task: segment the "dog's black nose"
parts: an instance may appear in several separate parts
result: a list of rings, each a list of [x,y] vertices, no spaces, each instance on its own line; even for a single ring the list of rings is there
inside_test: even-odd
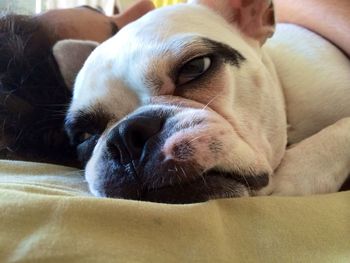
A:
[[[107,144],[108,148],[112,151],[118,150],[118,154],[124,155],[123,151],[126,150],[132,160],[136,160],[140,158],[142,154],[145,145],[150,138],[160,132],[162,128],[164,120],[162,118],[155,116],[149,116],[137,115],[130,118],[126,119],[120,123],[112,130],[108,136],[107,140]]]

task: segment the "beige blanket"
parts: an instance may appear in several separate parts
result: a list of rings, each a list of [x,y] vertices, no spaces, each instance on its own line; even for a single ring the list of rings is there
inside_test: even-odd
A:
[[[112,199],[95,198],[89,195],[81,171],[65,167],[35,163],[0,161],[0,262],[99,262],[103,263],[112,262],[279,262],[350,262],[350,192],[308,197],[264,197],[217,200],[204,203],[188,205],[171,205]]]

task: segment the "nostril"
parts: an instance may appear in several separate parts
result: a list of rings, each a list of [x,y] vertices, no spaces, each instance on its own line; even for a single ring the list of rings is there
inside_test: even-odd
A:
[[[117,160],[121,162],[123,161],[122,159],[124,155],[122,151],[121,145],[119,137],[119,133],[118,130],[114,129],[115,130],[112,130],[108,136],[106,141],[106,145],[107,151],[109,155],[112,159]]]
[[[125,131],[123,135],[124,137],[124,141],[128,149],[132,151],[134,153],[138,153],[142,152],[143,148],[147,141],[149,137],[147,134],[142,132],[141,130],[142,129],[138,130],[139,128],[143,128],[138,125],[133,126],[129,127],[129,130]]]
[[[115,140],[110,136],[107,140],[106,144],[108,151],[108,152],[113,159],[122,161],[121,158],[122,157],[120,149],[116,140]]]
[[[164,122],[163,118],[155,116],[141,116],[136,115],[129,118],[125,120],[120,123],[112,130],[108,136],[107,141],[107,147],[108,151],[114,159],[123,159],[126,153],[131,159],[136,160],[140,158],[142,154],[144,148],[149,139],[158,133],[159,133],[162,128]]]
[[[145,145],[150,138],[159,133],[163,125],[163,119],[156,116],[144,116],[134,116],[122,122],[119,127],[119,131],[125,145],[130,154],[132,159],[138,159],[141,155]]]

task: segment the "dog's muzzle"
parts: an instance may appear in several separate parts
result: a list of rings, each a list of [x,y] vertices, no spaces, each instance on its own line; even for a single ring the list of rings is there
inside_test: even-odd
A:
[[[102,136],[86,169],[86,177],[92,192],[99,196],[170,203],[188,203],[205,201],[213,198],[234,197],[249,195],[251,189],[260,188],[268,183],[268,177],[265,173],[256,176],[237,174],[233,172],[226,172],[216,167],[217,158],[221,158],[225,153],[223,144],[216,135],[227,133],[229,128],[218,129],[212,126],[212,121],[208,117],[209,111],[200,109],[190,109],[166,105],[159,106],[146,106],[142,107],[110,129]]]

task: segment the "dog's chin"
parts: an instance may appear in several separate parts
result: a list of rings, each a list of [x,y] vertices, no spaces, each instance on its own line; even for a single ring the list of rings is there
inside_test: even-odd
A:
[[[89,182],[90,190],[95,196],[102,197],[128,199],[141,201],[145,201],[161,203],[178,204],[185,204],[203,202],[213,199],[228,198],[248,196],[251,194],[249,187],[238,181],[233,178],[232,174],[228,173],[224,173],[214,170],[210,170],[189,181],[178,183],[165,183],[159,186],[141,186],[134,181],[130,181],[128,185],[122,185],[116,184],[110,181],[99,181]]]
[[[220,173],[215,171],[211,171],[190,182],[180,184],[170,185],[148,190],[143,193],[142,200],[154,202],[158,202],[174,204],[183,204],[203,202],[213,199],[228,198],[249,196],[249,189],[244,185],[236,181],[232,178],[226,177]]]

